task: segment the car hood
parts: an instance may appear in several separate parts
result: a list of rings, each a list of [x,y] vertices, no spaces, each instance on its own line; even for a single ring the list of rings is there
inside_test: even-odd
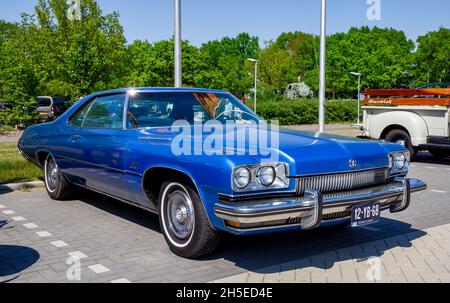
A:
[[[388,153],[395,150],[399,151],[405,149],[399,145],[383,143],[342,136],[306,131],[299,131],[281,128],[279,132],[269,131],[267,137],[278,137],[278,141],[270,140],[263,152],[254,140],[249,139],[249,135],[239,138],[230,139],[224,134],[222,144],[223,148],[220,154],[225,156],[229,162],[235,165],[254,164],[262,161],[271,162],[288,162],[291,166],[290,176],[295,176],[364,170],[385,167],[389,166]],[[190,133],[182,135],[178,132],[173,132],[167,129],[152,129],[143,131],[140,135],[150,136],[161,143],[169,145],[174,142],[175,136],[183,136],[186,140],[190,140],[194,151],[198,146],[203,147],[203,152],[196,155],[211,154],[212,150],[205,149],[205,141],[209,139],[207,134],[202,135],[196,134],[194,130]],[[260,151],[257,155],[248,153],[251,149]],[[213,156],[209,161],[216,161],[218,156]],[[251,129],[248,125],[241,128]],[[350,161],[357,166],[351,166]],[[204,162],[206,158],[199,159]],[[200,142],[199,146],[194,142]],[[270,156],[266,155],[270,150]],[[194,157],[189,160],[194,161]]]
[[[347,137],[315,132],[288,130],[282,129],[280,132],[280,143],[279,149],[294,160],[295,164],[295,176],[359,170],[363,170],[384,167],[388,167],[389,163],[386,150],[380,143],[376,142]],[[356,166],[352,166],[350,162],[355,163],[356,160]]]

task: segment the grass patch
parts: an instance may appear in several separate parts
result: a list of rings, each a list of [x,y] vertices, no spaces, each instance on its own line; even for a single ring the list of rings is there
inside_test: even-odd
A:
[[[17,145],[16,143],[0,143],[0,183],[11,183],[27,181],[34,181],[43,179],[43,174],[41,170],[37,167],[31,163],[25,160],[18,154]]]

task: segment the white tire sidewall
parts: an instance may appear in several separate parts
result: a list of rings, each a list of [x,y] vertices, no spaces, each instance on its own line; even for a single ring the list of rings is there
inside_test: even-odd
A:
[[[185,248],[189,246],[192,241],[196,229],[195,206],[191,196],[186,188],[182,184],[175,182],[173,182],[168,185],[165,188],[161,197],[160,213],[163,231],[170,243],[174,246],[178,248]],[[165,221],[165,201],[167,194],[167,193],[173,186],[177,186],[183,189],[188,196],[190,198],[193,205],[194,217],[194,221],[193,228],[188,240],[183,244],[181,244],[177,242],[172,238],[171,234],[168,230],[167,228],[167,224]]]

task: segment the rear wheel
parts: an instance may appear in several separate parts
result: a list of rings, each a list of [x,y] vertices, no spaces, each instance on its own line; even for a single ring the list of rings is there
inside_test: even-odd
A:
[[[65,200],[73,196],[73,186],[62,174],[53,156],[52,155],[48,155],[44,163],[44,176],[46,188],[48,194],[52,199],[57,200]]]
[[[198,258],[212,253],[218,245],[220,237],[220,233],[212,228],[207,217],[200,198],[195,189],[190,185],[180,180],[173,180],[175,181],[162,183],[159,200],[159,215],[161,228],[167,243],[172,251],[179,256],[186,258]]]
[[[386,135],[385,139],[386,141],[402,145],[408,149],[410,153],[411,157],[411,160],[414,159],[417,154],[417,150],[412,144],[411,138],[409,134],[408,133],[404,131],[399,129],[396,129],[391,131]]]
[[[440,158],[445,158],[450,157],[450,150],[440,149],[430,149],[429,152],[434,156]]]

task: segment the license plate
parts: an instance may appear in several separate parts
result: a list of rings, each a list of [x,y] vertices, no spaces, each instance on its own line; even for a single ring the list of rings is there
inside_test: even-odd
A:
[[[364,226],[375,223],[379,222],[380,218],[381,208],[381,203],[371,203],[373,204],[360,205],[356,205],[352,207],[352,227],[357,227]]]

